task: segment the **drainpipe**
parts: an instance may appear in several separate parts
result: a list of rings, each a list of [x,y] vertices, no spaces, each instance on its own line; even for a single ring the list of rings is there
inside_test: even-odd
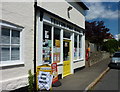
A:
[[[34,0],[34,92],[38,91],[37,90],[36,79],[36,22],[37,8],[37,0]]]

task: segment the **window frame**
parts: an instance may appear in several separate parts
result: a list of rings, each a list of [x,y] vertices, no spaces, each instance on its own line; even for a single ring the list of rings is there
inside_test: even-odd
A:
[[[75,51],[75,36],[77,40],[76,39],[76,44],[77,48],[76,46],[76,52],[74,52],[74,53],[73,57],[74,55],[73,60],[77,60],[78,58],[78,34],[74,33],[74,48],[73,48]],[[75,56],[76,53],[76,58]]]
[[[61,50],[62,50],[62,43],[61,43],[63,39],[62,31],[63,29],[60,27],[59,26],[56,26],[47,22],[45,22],[44,20],[43,25],[45,24],[45,25],[51,26],[51,34],[52,36],[51,36],[51,40],[52,40],[52,50],[51,50],[51,54],[52,56],[51,59],[52,59],[52,61],[51,64],[54,63],[54,60],[53,60],[53,45],[54,45],[54,40],[53,39],[54,39],[54,28],[57,28],[60,29],[59,31],[60,31],[60,62],[57,62],[57,64],[61,64],[62,62],[61,58],[62,58],[62,55],[61,55],[62,52]],[[41,64],[43,64],[43,53],[41,54],[42,59],[41,58],[42,61]],[[41,46],[42,47],[41,50],[43,50],[43,45]],[[43,40],[43,37],[42,37],[42,40]],[[42,30],[43,31],[43,30]],[[43,33],[43,32],[42,33]],[[43,42],[43,41],[42,42]]]
[[[52,53],[53,55],[53,59],[52,63],[61,63],[61,44],[62,46],[61,41],[61,28],[60,28],[53,26],[53,38],[52,36],[53,40],[53,46],[52,44],[53,48],[51,49],[53,49]],[[60,52],[59,55],[60,53],[59,58],[60,59],[59,62],[54,62],[54,49],[55,39],[54,41],[55,37],[55,28],[58,29],[59,29],[59,34],[60,32],[59,38],[60,42],[60,46],[59,50],[60,48]]]
[[[44,34],[44,25],[49,26],[51,27],[51,30],[49,30],[50,31],[50,35],[52,36],[50,38],[51,38],[51,48],[52,50],[50,50],[51,55],[52,55],[53,52],[53,33],[52,30],[54,29],[52,27],[51,25],[48,25],[49,24],[43,23],[43,30],[42,30],[43,32],[42,33],[43,33],[42,35],[43,35],[42,37],[42,46],[41,47],[42,47],[41,49],[42,49],[42,64],[52,64],[53,60],[52,58],[53,58],[53,56],[51,56],[51,63],[48,63],[48,62],[46,63],[44,62],[43,57],[44,54],[43,54],[43,39],[44,37],[43,36],[45,36],[45,34]],[[43,35],[44,34],[44,35]]]
[[[81,48],[82,48],[82,35],[74,33],[74,42],[75,42],[75,34],[77,36],[77,52],[76,53],[77,53],[77,57],[76,57],[76,60],[75,57],[73,57],[73,61],[77,61],[82,59],[82,54],[79,56],[79,53],[82,53]],[[79,48],[80,47],[80,48]],[[74,56],[74,55],[73,56]]]
[[[83,36],[79,35],[79,52],[80,56],[77,57],[80,59],[82,59],[82,37]]]
[[[80,49],[81,56],[79,57],[79,53],[77,53],[78,55],[77,55],[78,56],[76,60],[74,60],[74,54],[73,54],[73,59],[72,60],[73,60],[73,63],[74,61],[79,61],[79,60],[82,61],[83,60],[83,56],[82,56],[83,54],[82,54],[82,50],[81,50],[83,47],[82,47],[82,43],[83,41],[82,40],[83,33],[80,32],[76,32],[74,29],[73,30],[69,30],[64,28],[64,27],[61,27],[62,26],[54,25],[54,24],[50,23],[47,21],[46,20],[43,20],[43,22],[42,22],[42,26],[43,24],[46,24],[46,25],[52,26],[52,29],[51,30],[52,30],[52,35],[54,33],[54,27],[59,28],[60,29],[60,43],[61,45],[60,45],[60,50],[61,50],[61,52],[60,52],[60,62],[59,63],[57,63],[59,65],[59,64],[63,64],[63,55],[62,54],[63,52],[62,51],[63,51],[63,47],[62,44],[63,44],[63,39],[67,39],[72,41],[72,39],[71,39],[72,35],[71,36],[70,39],[67,38],[64,38],[63,33],[64,33],[64,31],[68,31],[71,32],[72,34],[76,34],[79,35],[79,37],[81,37],[81,40],[79,41],[79,44],[81,47]],[[53,39],[54,39],[54,36],[52,36],[52,63],[53,63]],[[39,65],[42,65],[43,64],[42,58],[40,59],[42,62],[39,63]],[[40,57],[42,57],[42,54],[38,54],[41,55]],[[43,50],[40,48],[40,50]],[[44,38],[42,38],[40,40]],[[73,40],[74,40],[74,37]],[[74,49],[74,48],[71,48]],[[44,32],[42,31],[42,32]],[[78,49],[79,47],[77,49]],[[41,46],[40,46],[41,47]]]
[[[19,65],[24,64],[23,60],[22,59],[22,35],[23,33],[22,32],[24,28],[24,27],[16,25],[12,23],[4,21],[0,21],[0,29],[5,28],[9,29],[10,33],[10,44],[2,44],[1,42],[0,46],[9,46],[10,48],[10,59],[11,57],[11,50],[12,46],[18,46],[19,44],[19,60],[12,60],[2,61],[1,59],[0,63],[0,67],[8,66]],[[20,43],[18,44],[11,44],[11,42],[12,32],[10,31],[15,30],[20,32]],[[1,31],[3,30],[0,30],[0,38],[1,36]]]

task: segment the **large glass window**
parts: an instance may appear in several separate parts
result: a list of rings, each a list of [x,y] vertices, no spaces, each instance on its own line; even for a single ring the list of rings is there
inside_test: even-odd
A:
[[[64,31],[63,33],[63,37],[69,39],[70,39],[71,35],[72,34],[68,31]]]
[[[74,60],[77,60],[77,34],[75,34],[74,37]]]
[[[54,39],[53,52],[53,62],[57,62],[56,63],[60,62],[60,29],[58,28],[54,28]]]
[[[51,29],[52,27],[48,25],[44,24],[43,27],[43,63],[46,64],[51,64],[52,62],[52,56],[51,58],[52,54],[51,55],[52,51],[51,53],[52,50],[52,34]]]
[[[81,36],[76,34],[74,36],[74,60],[80,59],[82,54],[81,53]],[[79,39],[78,40],[78,38],[79,38]]]
[[[20,31],[7,28],[1,28],[1,30],[0,35],[1,33],[0,38],[1,36],[0,41],[0,53],[1,57],[0,55],[0,61],[9,61],[16,60],[20,60]]]
[[[81,51],[81,36],[79,34],[79,59],[82,57],[81,54],[82,56]]]

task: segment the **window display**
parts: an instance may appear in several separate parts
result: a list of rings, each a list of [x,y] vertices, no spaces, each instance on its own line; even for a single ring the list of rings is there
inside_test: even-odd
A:
[[[63,33],[63,37],[66,38],[70,39],[71,35],[71,33],[70,32],[65,30]]]
[[[52,43],[51,39],[52,35],[51,37],[52,33],[51,35],[51,29],[52,27],[48,25],[44,24],[43,27],[43,63],[46,64],[51,64],[52,60],[51,57],[52,59],[51,54],[52,48],[52,44],[50,43]]]
[[[81,57],[81,36],[79,36],[79,60]]]
[[[74,40],[74,60],[78,59],[77,58],[77,35],[75,33]]]
[[[54,28],[54,41],[53,54],[53,62],[57,62],[56,63],[60,62],[60,29],[56,28]]]
[[[77,34],[74,35],[74,60],[76,60],[81,58],[81,35],[77,35]],[[80,38],[78,39],[78,38]],[[79,37],[78,36],[79,36]]]

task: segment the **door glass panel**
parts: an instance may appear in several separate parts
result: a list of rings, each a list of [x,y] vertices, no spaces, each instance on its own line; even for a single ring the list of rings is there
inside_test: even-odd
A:
[[[70,42],[63,41],[63,60],[65,61],[70,60],[70,53],[69,48],[70,50],[69,43]]]

